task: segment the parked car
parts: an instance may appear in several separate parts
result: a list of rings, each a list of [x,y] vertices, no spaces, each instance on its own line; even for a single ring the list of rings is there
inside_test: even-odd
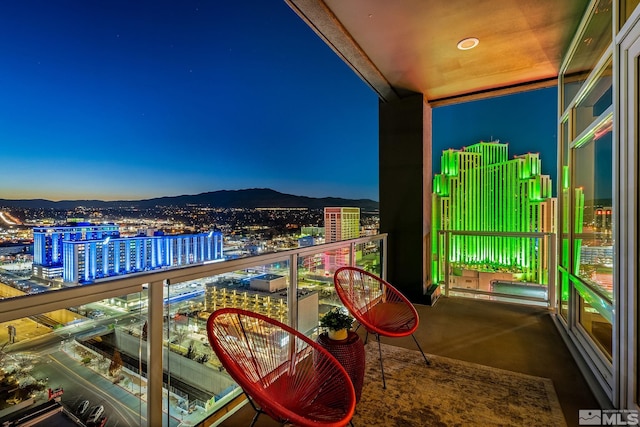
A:
[[[97,405],[92,411],[89,416],[87,420],[88,423],[97,423],[104,412],[104,407],[101,405]]]
[[[95,319],[101,318],[105,316],[104,312],[103,312],[100,310],[93,310],[95,311],[91,311],[88,315],[88,317]]]
[[[87,426],[94,427],[103,427],[106,425],[108,418],[106,417],[102,417],[98,419],[95,422],[90,420],[88,421],[87,422]]]
[[[89,403],[90,404],[88,400],[83,400],[78,406],[77,411],[76,409],[77,414],[82,415],[86,412],[89,407]]]

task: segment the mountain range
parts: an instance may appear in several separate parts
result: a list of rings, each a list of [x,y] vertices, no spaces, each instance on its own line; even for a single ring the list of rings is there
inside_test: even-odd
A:
[[[166,206],[172,206],[177,207],[194,205],[221,208],[266,208],[270,207],[289,208],[321,208],[331,206],[339,206],[358,207],[364,210],[378,210],[379,203],[370,199],[350,199],[329,197],[317,198],[280,193],[274,190],[265,188],[255,188],[253,189],[231,190],[222,190],[191,195],[171,196],[140,200],[103,201],[99,200],[70,200],[54,201],[43,199],[22,199],[18,200],[0,199],[0,207],[17,208],[72,209],[80,206],[91,208],[134,208],[145,209]]]

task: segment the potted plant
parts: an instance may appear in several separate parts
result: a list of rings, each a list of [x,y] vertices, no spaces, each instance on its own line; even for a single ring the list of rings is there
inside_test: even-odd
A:
[[[348,330],[350,329],[354,319],[353,317],[346,313],[339,307],[335,307],[326,313],[320,320],[320,326],[327,329],[328,337],[333,340],[345,340],[348,336]]]

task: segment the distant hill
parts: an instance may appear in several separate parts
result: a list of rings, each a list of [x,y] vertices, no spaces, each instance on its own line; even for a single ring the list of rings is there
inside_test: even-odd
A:
[[[379,206],[378,202],[368,199],[349,199],[328,197],[324,198],[317,198],[284,194],[271,189],[257,188],[255,189],[231,190],[224,190],[191,195],[186,195],[131,201],[72,200],[54,201],[42,199],[26,199],[18,200],[0,199],[0,207],[19,208],[73,209],[79,206],[94,208],[106,208],[110,207],[119,208],[133,207],[138,208],[151,208],[161,206],[181,206],[194,205],[224,208],[244,208],[277,207],[292,208],[296,207],[305,208],[321,208],[329,206],[342,206],[359,207],[365,210],[376,210]]]

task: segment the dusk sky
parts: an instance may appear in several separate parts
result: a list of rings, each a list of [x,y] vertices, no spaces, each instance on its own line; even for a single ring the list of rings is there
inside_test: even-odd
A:
[[[0,104],[0,198],[93,199],[135,199],[237,189],[263,187],[295,195],[378,199],[378,102],[374,92],[349,69],[282,0],[256,0],[240,2],[198,1],[142,1],[26,0],[4,3],[0,21],[2,59],[0,86],[3,95]],[[516,96],[434,109],[434,168],[439,170],[439,153],[446,148],[460,148],[492,137],[511,144],[511,155],[532,151],[542,153],[543,171],[556,178],[556,88],[520,94]]]

